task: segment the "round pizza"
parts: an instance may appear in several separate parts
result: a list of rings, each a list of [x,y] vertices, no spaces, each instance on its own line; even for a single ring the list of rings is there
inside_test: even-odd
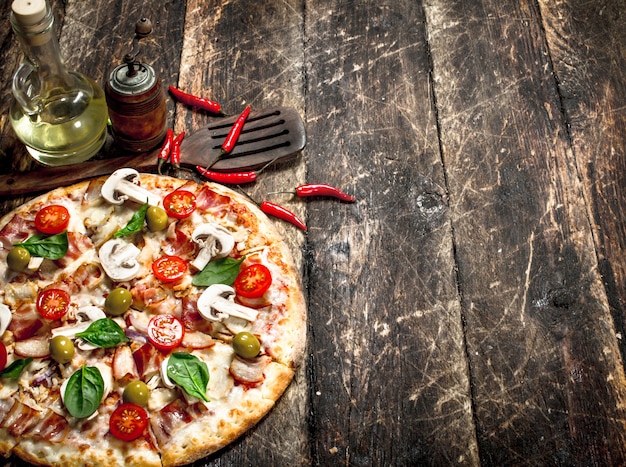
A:
[[[188,464],[226,446],[260,420],[283,394],[303,356],[306,328],[306,310],[299,278],[290,253],[265,214],[242,195],[220,185],[145,174],[126,167],[109,176],[54,190],[27,202],[0,220],[0,455],[14,454],[32,463],[44,465],[167,466]]]

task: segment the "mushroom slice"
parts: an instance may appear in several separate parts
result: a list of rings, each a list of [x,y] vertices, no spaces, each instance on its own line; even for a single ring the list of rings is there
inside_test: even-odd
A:
[[[231,316],[243,319],[252,322],[258,317],[258,311],[241,305],[234,302],[234,298],[235,292],[233,288],[224,284],[213,284],[204,291],[199,298],[197,304],[198,311],[205,319],[213,321],[221,321]]]
[[[120,239],[112,239],[103,244],[98,253],[101,264],[105,272],[112,280],[121,282],[130,280],[136,276],[141,268],[137,258],[141,251],[134,244],[128,243]]]
[[[101,194],[104,199],[110,203],[117,205],[121,205],[127,199],[135,202],[141,204],[147,203],[153,206],[157,206],[161,200],[159,196],[140,186],[137,183],[139,172],[131,168],[121,168],[116,171],[106,180],[101,189]]]
[[[195,259],[189,264],[200,271],[214,258],[220,258],[228,256],[236,244],[231,232],[221,225],[213,223],[206,223],[196,227],[192,234],[192,240],[198,244],[201,248]]]
[[[106,318],[106,314],[98,307],[91,305],[87,305],[78,309],[76,313],[78,320],[76,323],[54,328],[51,332],[53,337],[59,335],[71,338],[75,338],[78,333],[83,332],[95,321],[101,319]]]
[[[160,369],[160,374],[163,385],[168,388],[172,389],[176,387],[175,383],[172,382],[169,377],[167,373],[167,368],[169,361],[169,356],[168,356],[161,362]]]

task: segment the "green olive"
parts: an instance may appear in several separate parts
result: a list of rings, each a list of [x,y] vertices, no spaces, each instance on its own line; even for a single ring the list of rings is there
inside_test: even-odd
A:
[[[260,350],[260,343],[256,336],[255,336],[249,332],[239,332],[233,339],[233,347],[235,351],[240,357],[248,359],[255,358],[259,354]]]
[[[9,252],[7,256],[7,261],[8,267],[12,270],[16,272],[22,272],[26,268],[29,263],[31,256],[26,248],[19,246],[12,248]]]
[[[168,220],[168,216],[166,212],[163,208],[156,206],[151,206],[147,208],[146,217],[146,222],[149,230],[153,232],[164,230],[167,226]]]
[[[142,406],[146,406],[148,402],[150,395],[150,391],[147,385],[143,381],[139,380],[136,380],[129,383],[125,388],[123,392],[123,401],[133,403]]]
[[[131,292],[124,288],[121,287],[114,289],[110,292],[105,301],[105,309],[107,313],[114,316],[118,316],[124,314],[130,307],[132,303],[132,297]]]
[[[69,363],[72,359],[74,355],[75,351],[74,345],[71,339],[65,336],[59,335],[52,338],[49,343],[49,347],[50,353],[53,359],[59,363]]]

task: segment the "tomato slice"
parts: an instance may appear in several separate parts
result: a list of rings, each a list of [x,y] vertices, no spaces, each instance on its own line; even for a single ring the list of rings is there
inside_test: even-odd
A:
[[[183,276],[187,270],[187,262],[183,259],[177,256],[165,255],[154,261],[152,265],[153,272],[158,279],[163,282],[173,282],[178,280],[183,277]]]
[[[7,352],[6,347],[3,342],[0,341],[0,371],[1,371],[6,367],[7,361]]]
[[[169,216],[174,218],[181,219],[188,217],[193,213],[196,208],[196,198],[194,194],[186,190],[177,190],[167,194],[163,200],[163,206],[168,215]]]
[[[233,284],[236,294],[246,298],[257,298],[262,296],[270,287],[272,280],[270,271],[264,264],[256,263],[248,267],[247,267],[240,271]]]
[[[183,339],[185,331],[182,322],[177,318],[170,314],[154,315],[149,321],[147,331],[149,341],[156,347],[161,350],[170,350],[180,345]]]
[[[110,433],[117,438],[124,441],[131,441],[141,436],[147,428],[148,422],[148,415],[145,409],[140,406],[133,403],[123,403],[114,410],[110,417],[109,424]]]
[[[69,293],[61,289],[51,288],[41,291],[38,295],[36,303],[36,308],[38,312],[44,319],[55,320],[62,318],[66,313],[69,307],[70,301],[70,297]]]
[[[35,218],[35,226],[39,232],[52,235],[61,233],[67,229],[70,219],[70,215],[68,209],[61,205],[48,205],[38,211]]]

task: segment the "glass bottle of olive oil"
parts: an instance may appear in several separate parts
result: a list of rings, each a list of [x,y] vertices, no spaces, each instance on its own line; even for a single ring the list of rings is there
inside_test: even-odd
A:
[[[54,31],[54,17],[47,0],[13,0],[11,22],[13,30],[20,42],[25,57],[13,77],[12,89],[15,98],[10,109],[10,120],[18,137],[25,145],[33,158],[46,165],[57,166],[85,161],[97,153],[105,142],[108,115],[104,93],[101,87],[88,77],[66,69]]]

